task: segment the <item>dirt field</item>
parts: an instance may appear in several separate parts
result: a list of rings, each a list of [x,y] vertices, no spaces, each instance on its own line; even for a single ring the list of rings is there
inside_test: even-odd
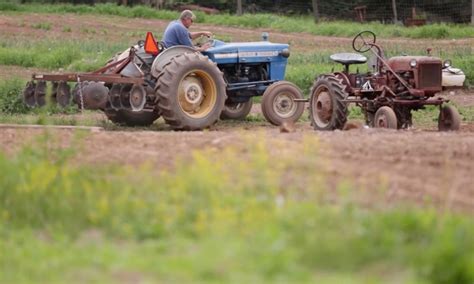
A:
[[[458,133],[438,133],[429,126],[405,131],[358,129],[348,131],[316,132],[311,129],[308,122],[299,122],[294,133],[280,133],[278,128],[262,122],[235,124],[219,123],[209,131],[195,132],[182,132],[162,131],[151,131],[126,129],[118,131],[102,131],[89,133],[83,143],[79,161],[88,164],[107,163],[137,166],[146,161],[151,162],[157,170],[172,168],[177,158],[188,158],[194,150],[209,148],[221,149],[233,145],[244,155],[249,155],[248,137],[265,138],[268,148],[275,154],[271,157],[277,160],[279,151],[292,151],[296,161],[311,159],[321,159],[320,168],[312,170],[328,174],[328,183],[334,185],[347,179],[355,182],[359,188],[371,189],[386,188],[385,196],[387,200],[410,200],[418,203],[433,202],[444,208],[452,208],[474,212],[474,123],[463,123]],[[133,43],[137,38],[131,33],[151,27],[162,33],[167,21],[131,19],[123,21],[106,20],[96,16],[56,15],[52,17],[37,15],[0,15],[0,37],[13,40],[17,37],[31,37],[35,39],[60,38],[96,37],[97,34],[85,33],[86,29],[109,32],[103,36],[116,39],[122,37],[123,42]],[[293,50],[310,51],[323,46],[340,50],[342,46],[349,46],[350,39],[295,35],[272,32],[270,36],[274,42],[291,42]],[[44,130],[30,129],[0,128],[0,150],[11,154],[22,145],[31,143]],[[262,31],[196,25],[195,30],[204,29],[228,36],[237,41],[258,40]],[[302,143],[306,139],[317,141],[320,146],[319,155],[312,157],[301,157]],[[0,80],[36,71],[14,67],[0,66]],[[73,143],[73,130],[50,130],[63,146]],[[474,95],[467,92],[449,96],[456,103],[463,106],[474,106]],[[52,23],[52,30],[47,31],[31,28],[33,24],[46,21]],[[452,47],[452,40],[436,41],[436,47],[442,49]],[[474,39],[456,41],[456,45],[474,46]],[[434,42],[410,40],[410,44],[423,45]],[[83,27],[64,33],[62,26]],[[404,45],[407,40],[390,40],[394,44]],[[299,175],[290,171],[288,175]]]
[[[349,131],[315,132],[305,123],[300,122],[294,133],[280,133],[279,129],[263,123],[240,125],[225,125],[217,124],[211,131],[187,132],[129,130],[123,131],[102,131],[88,133],[80,147],[79,162],[89,164],[119,164],[137,167],[145,162],[149,162],[159,170],[172,168],[176,160],[189,158],[193,151],[210,148],[221,149],[230,146],[236,147],[243,155],[250,155],[248,141],[265,140],[272,154],[272,159],[278,160],[280,151],[290,151],[297,165],[300,160],[303,165],[308,159],[320,161],[318,168],[308,170],[304,173],[295,171],[287,173],[297,177],[302,174],[309,174],[312,170],[327,174],[329,186],[335,186],[343,180],[353,181],[362,190],[387,189],[385,196],[388,200],[410,200],[419,203],[432,202],[442,207],[446,206],[474,212],[474,124],[463,124],[460,133],[441,133],[430,130],[415,130],[399,131],[368,129],[354,129]],[[10,154],[22,145],[33,143],[37,136],[45,132],[40,129],[26,129],[0,128],[0,149]],[[73,131],[53,129],[49,131],[63,146],[72,145],[74,136]],[[320,145],[319,153],[313,157],[302,156],[303,141],[308,139]]]

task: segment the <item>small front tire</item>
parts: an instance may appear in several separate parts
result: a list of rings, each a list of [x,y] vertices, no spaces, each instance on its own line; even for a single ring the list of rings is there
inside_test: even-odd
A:
[[[311,122],[315,130],[329,130],[342,129],[347,120],[347,105],[343,100],[349,95],[345,90],[345,86],[340,79],[332,75],[324,75],[326,76],[321,76],[315,80],[312,90],[309,109]]]
[[[376,128],[380,128],[397,129],[398,124],[396,115],[393,109],[387,106],[383,106],[376,111],[374,119],[374,125]]]
[[[269,86],[264,92],[261,104],[263,116],[272,124],[278,126],[285,122],[295,123],[300,118],[304,111],[304,103],[295,101],[295,99],[304,99],[302,92],[297,86],[292,83],[285,81],[280,81]]]

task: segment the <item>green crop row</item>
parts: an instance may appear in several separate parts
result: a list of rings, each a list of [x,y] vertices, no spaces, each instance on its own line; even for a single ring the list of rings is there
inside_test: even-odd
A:
[[[281,15],[269,14],[247,14],[240,16],[228,14],[208,15],[198,12],[198,22],[220,25],[253,28],[269,28],[287,32],[308,32],[316,35],[335,36],[352,36],[362,30],[376,30],[378,35],[385,37],[433,38],[457,38],[474,37],[474,29],[468,25],[440,24],[435,24],[411,28],[395,25],[388,25],[375,22],[369,23],[360,23],[336,21],[314,23],[313,19],[309,16],[290,17]],[[59,5],[35,4],[19,4],[14,1],[8,2],[0,3],[0,11],[16,12],[65,13],[112,15],[133,18],[149,18],[170,20],[178,17],[178,13],[173,11],[163,10],[158,10],[144,6],[125,7],[112,4],[99,4],[92,6],[63,4]]]
[[[127,49],[116,43],[103,45],[93,41],[85,41],[81,42],[77,41],[37,42],[25,42],[0,42],[0,65],[13,65],[25,67],[34,67],[53,70],[56,69],[62,69],[78,71],[91,71],[99,68],[118,51]]]
[[[121,47],[119,43],[110,43],[94,41],[85,41],[80,44],[74,41],[40,42],[29,43],[11,42],[0,42],[0,65],[13,65],[25,67],[34,67],[53,70],[62,69],[74,71],[91,71],[99,68],[104,65],[106,61],[118,51],[125,50],[126,46]],[[289,58],[289,62],[287,68],[287,80],[296,83],[306,94],[313,83],[314,78],[320,74],[329,73],[333,70],[341,70],[341,66],[330,61],[329,56],[332,53],[328,50],[318,50],[320,51],[308,53],[296,52]],[[446,59],[451,59],[454,66],[462,69],[466,75],[466,86],[471,85],[474,80],[474,54],[469,50],[453,48],[447,51],[438,51],[436,55]],[[387,56],[401,55],[400,46],[393,46],[386,49]],[[421,55],[425,52],[418,48],[412,48],[404,52],[416,55]],[[352,67],[354,73],[357,70],[364,72],[367,68],[365,64],[357,67]]]

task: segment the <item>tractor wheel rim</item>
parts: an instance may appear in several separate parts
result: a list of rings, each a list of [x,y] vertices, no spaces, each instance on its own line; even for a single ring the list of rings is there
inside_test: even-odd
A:
[[[385,115],[380,115],[377,120],[377,127],[382,128],[388,128],[388,126],[387,119]]]
[[[142,86],[138,85],[134,85],[131,90],[130,93],[130,104],[133,111],[141,111],[146,103],[146,92],[144,88]]]
[[[181,81],[178,88],[178,102],[180,107],[187,116],[194,118],[201,118],[207,116],[213,109],[217,101],[217,87],[215,82],[207,72],[201,71],[191,71]]]
[[[323,89],[317,96],[317,98],[314,103],[313,108],[315,111],[315,118],[318,123],[325,126],[329,124],[331,120],[332,116],[333,109],[331,97],[329,92],[325,89]]]
[[[297,107],[293,100],[293,98],[290,94],[284,93],[276,96],[276,97],[273,104],[273,108],[274,112],[278,114],[280,117],[284,118],[288,118],[292,116],[296,111],[296,107]]]

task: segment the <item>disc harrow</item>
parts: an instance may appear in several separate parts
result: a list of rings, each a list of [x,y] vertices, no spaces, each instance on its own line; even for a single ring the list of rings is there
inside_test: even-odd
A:
[[[140,61],[139,57],[135,54],[135,48],[131,47],[128,55],[124,58],[114,61],[99,69],[93,72],[75,73],[51,74],[33,74],[31,81],[27,82],[26,86],[23,92],[23,100],[26,105],[30,107],[41,107],[49,103],[56,104],[60,107],[66,107],[74,103],[78,105],[81,109],[103,110],[109,107],[116,109],[129,109],[135,111],[141,111],[145,108],[146,98],[146,93],[142,86],[146,85],[143,73],[138,73],[131,74],[130,69],[136,68],[136,60]],[[75,84],[71,92],[71,84]]]

